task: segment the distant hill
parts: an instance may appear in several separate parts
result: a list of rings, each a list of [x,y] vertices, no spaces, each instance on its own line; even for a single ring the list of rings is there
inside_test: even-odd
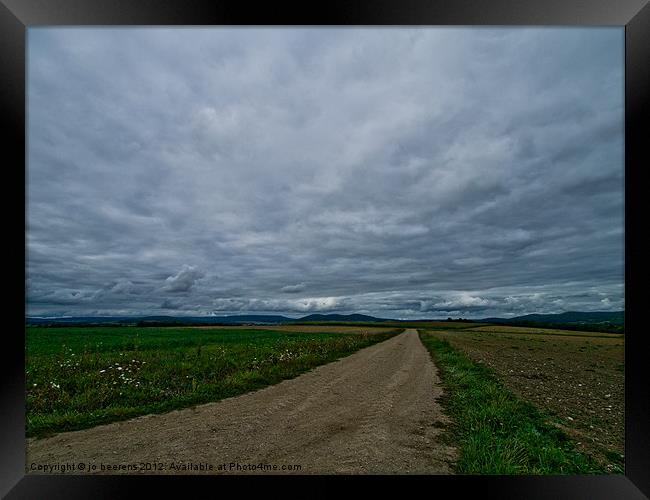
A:
[[[153,316],[151,317],[144,317],[139,320],[139,324],[143,324],[159,322],[168,322],[184,324],[205,324],[226,325],[253,324],[257,325],[270,324],[278,324],[291,321],[291,318],[278,315],[234,315],[232,316],[210,316],[188,317]]]
[[[136,318],[125,316],[104,316],[100,317],[84,316],[82,317],[26,317],[26,323],[30,325],[65,324],[119,324],[136,321]]]
[[[351,314],[347,315],[335,314],[311,314],[292,321],[297,322],[330,322],[328,321],[337,322],[375,322],[390,321],[390,320],[359,314]]]
[[[360,314],[343,315],[339,314],[312,314],[297,319],[279,315],[242,315],[220,316],[175,316],[163,315],[141,316],[112,316],[56,317],[26,317],[27,325],[52,325],[56,326],[85,325],[106,325],[170,326],[177,325],[228,325],[255,324],[255,325],[312,322],[379,322],[388,320]]]
[[[153,326],[174,325],[217,325],[240,324],[277,324],[292,321],[292,318],[278,315],[248,315],[226,316],[131,316],[79,317],[42,318],[38,317],[27,317],[26,321],[28,325],[127,325]]]
[[[624,334],[624,311],[617,311],[615,312],[569,312],[558,314],[532,314],[511,318],[486,318],[480,321],[489,323],[505,325],[544,328],[556,328],[566,330],[592,331]]]
[[[572,324],[593,324],[606,323],[620,325],[624,324],[624,311],[606,312],[579,312],[574,311],[557,314],[531,314],[510,318],[487,318],[476,321],[487,322],[494,322],[507,323],[527,321],[534,322]]]
[[[142,326],[245,325],[274,325],[286,323],[359,323],[377,323],[384,322],[399,323],[403,321],[375,317],[362,314],[311,314],[297,319],[279,315],[243,315],[221,316],[169,316],[165,315],[147,316],[97,316],[45,318],[46,317],[27,317],[25,322],[29,325],[56,326],[108,326],[131,325]],[[577,329],[623,333],[624,311],[614,312],[568,312],[560,314],[531,314],[510,318],[501,318],[495,317],[473,320],[453,320],[467,322],[502,324],[537,327]],[[413,323],[436,320],[411,320]]]

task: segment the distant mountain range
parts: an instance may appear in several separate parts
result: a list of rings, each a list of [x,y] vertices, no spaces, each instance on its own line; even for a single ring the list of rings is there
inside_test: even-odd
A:
[[[370,322],[393,321],[360,314],[343,315],[339,314],[311,314],[300,318],[291,318],[280,315],[242,315],[220,316],[102,316],[64,317],[26,317],[27,324],[131,324],[135,323],[146,324],[218,324],[222,325],[233,324],[254,324],[259,325],[304,322]]]
[[[242,324],[246,323],[257,324],[276,324],[295,321],[295,319],[279,315],[237,315],[233,316],[96,316],[74,317],[27,317],[26,319],[28,324],[50,324],[54,323],[61,324],[107,324],[116,323],[120,324],[141,323],[187,323],[210,324]]]
[[[497,323],[524,322],[551,323],[572,324],[578,325],[583,324],[597,324],[608,323],[618,325],[624,324],[624,311],[606,312],[581,312],[573,311],[557,314],[531,314],[509,318],[486,318],[475,321]]]
[[[361,314],[351,314],[347,315],[335,314],[312,314],[292,321],[311,322],[333,321],[338,322],[374,322],[393,321],[395,320],[379,318]]]
[[[134,324],[143,326],[150,325],[198,324],[203,325],[239,325],[243,324],[266,325],[287,323],[324,322],[383,322],[387,321],[396,322],[401,320],[381,318],[360,314],[311,314],[300,318],[291,318],[280,315],[244,315],[222,316],[95,316],[69,317],[27,317],[26,322],[30,325],[57,325],[94,324],[115,325]],[[585,325],[620,325],[621,329],[624,322],[624,310],[614,312],[567,312],[559,314],[531,314],[508,318],[493,317],[465,321],[487,323],[535,325],[540,326],[545,325],[549,326],[558,325],[574,326]],[[410,320],[413,322],[426,320]]]

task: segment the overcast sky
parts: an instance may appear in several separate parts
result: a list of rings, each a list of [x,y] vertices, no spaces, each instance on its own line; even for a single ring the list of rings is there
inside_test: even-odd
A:
[[[27,299],[29,315],[193,314],[283,313],[293,317],[314,312],[364,313],[397,318],[510,316],[538,312],[617,310],[624,309],[624,28],[612,28],[224,29],[131,29],[29,28],[28,34]]]

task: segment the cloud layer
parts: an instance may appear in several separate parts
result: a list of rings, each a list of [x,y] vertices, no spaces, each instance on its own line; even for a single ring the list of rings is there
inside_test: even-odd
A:
[[[360,312],[394,317],[487,316],[575,310],[616,310],[624,307],[623,28],[231,29],[94,29],[30,28],[28,36],[27,296],[28,314],[189,314],[273,312],[297,315],[315,311]]]

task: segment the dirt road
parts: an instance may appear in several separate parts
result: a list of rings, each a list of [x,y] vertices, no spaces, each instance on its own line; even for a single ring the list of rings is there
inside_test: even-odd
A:
[[[96,473],[150,473],[155,471],[128,470],[128,463],[140,468],[140,463],[162,464],[162,473],[174,474],[180,471],[169,468],[172,463],[180,467],[181,473],[260,473],[243,467],[252,464],[268,464],[279,468],[265,471],[276,474],[416,473],[437,474],[450,473],[450,465],[456,457],[455,449],[442,443],[440,435],[447,420],[437,400],[442,391],[436,369],[414,330],[408,330],[391,339],[364,349],[338,361],[319,367],[298,377],[261,390],[221,401],[159,415],[151,415],[81,431],[64,433],[45,439],[28,441],[26,471],[33,473],[32,464],[84,463],[97,466]],[[101,464],[114,466],[125,463],[127,471],[102,470]],[[286,465],[301,465],[299,470],[281,470]],[[200,464],[212,464],[212,470],[200,471]]]

